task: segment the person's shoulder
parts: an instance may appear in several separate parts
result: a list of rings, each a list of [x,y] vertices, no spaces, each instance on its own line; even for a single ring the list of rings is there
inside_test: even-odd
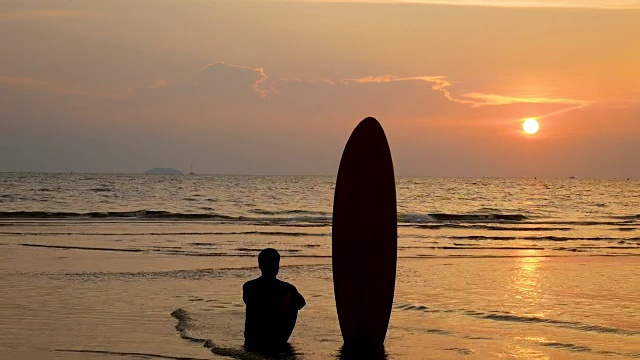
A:
[[[258,282],[259,282],[259,278],[258,278],[247,281],[243,285],[243,289],[246,289],[251,288],[257,286]]]
[[[289,300],[289,308],[293,310],[299,310],[305,306],[306,302],[302,294],[300,294],[295,286],[289,283],[282,281],[281,288],[283,291],[283,293],[287,295]]]
[[[292,284],[278,279],[280,286],[284,288],[288,291],[296,291],[297,293],[297,288]]]

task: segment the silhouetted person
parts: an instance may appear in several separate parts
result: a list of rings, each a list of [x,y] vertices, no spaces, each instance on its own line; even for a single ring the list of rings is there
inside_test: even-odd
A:
[[[256,279],[246,282],[243,286],[243,300],[246,305],[246,315],[244,335],[245,339],[245,345],[249,350],[268,351],[276,351],[285,347],[296,323],[298,310],[305,306],[305,300],[293,285],[275,278],[279,271],[280,256],[276,249],[268,248],[261,251],[258,257],[258,261],[262,276]]]

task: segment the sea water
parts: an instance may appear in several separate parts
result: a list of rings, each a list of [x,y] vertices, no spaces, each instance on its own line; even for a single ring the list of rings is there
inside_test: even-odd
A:
[[[242,351],[244,311],[240,288],[244,282],[259,275],[255,255],[266,246],[278,249],[282,256],[280,278],[294,284],[307,300],[291,340],[297,359],[338,358],[341,340],[333,296],[331,265],[331,216],[335,177],[287,176],[32,174],[0,174],[0,359],[62,358],[253,358]],[[640,359],[640,182],[636,180],[417,178],[397,178],[399,238],[396,292],[386,345],[388,359],[574,359]],[[206,339],[214,345],[214,353],[202,346]]]

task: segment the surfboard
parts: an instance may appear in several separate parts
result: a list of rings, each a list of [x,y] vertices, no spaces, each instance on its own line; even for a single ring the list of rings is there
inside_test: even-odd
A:
[[[376,119],[369,117],[359,123],[352,133],[345,147],[339,167],[334,196],[332,234],[332,260],[335,300],[340,327],[345,347],[365,349],[383,348],[391,313],[395,287],[397,252],[397,219],[395,181],[392,158],[384,130]]]

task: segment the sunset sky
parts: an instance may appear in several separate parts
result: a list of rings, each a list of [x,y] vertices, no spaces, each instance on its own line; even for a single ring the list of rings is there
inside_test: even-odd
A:
[[[336,174],[342,150],[353,127],[366,116],[376,116],[387,132],[397,175],[459,176],[595,177],[614,178],[640,177],[640,0],[478,0],[350,1],[140,0],[0,1],[0,171],[99,172],[142,172],[158,165],[188,171],[191,163],[197,173],[256,174]],[[541,128],[535,136],[522,132],[522,121],[532,117],[538,119]]]

